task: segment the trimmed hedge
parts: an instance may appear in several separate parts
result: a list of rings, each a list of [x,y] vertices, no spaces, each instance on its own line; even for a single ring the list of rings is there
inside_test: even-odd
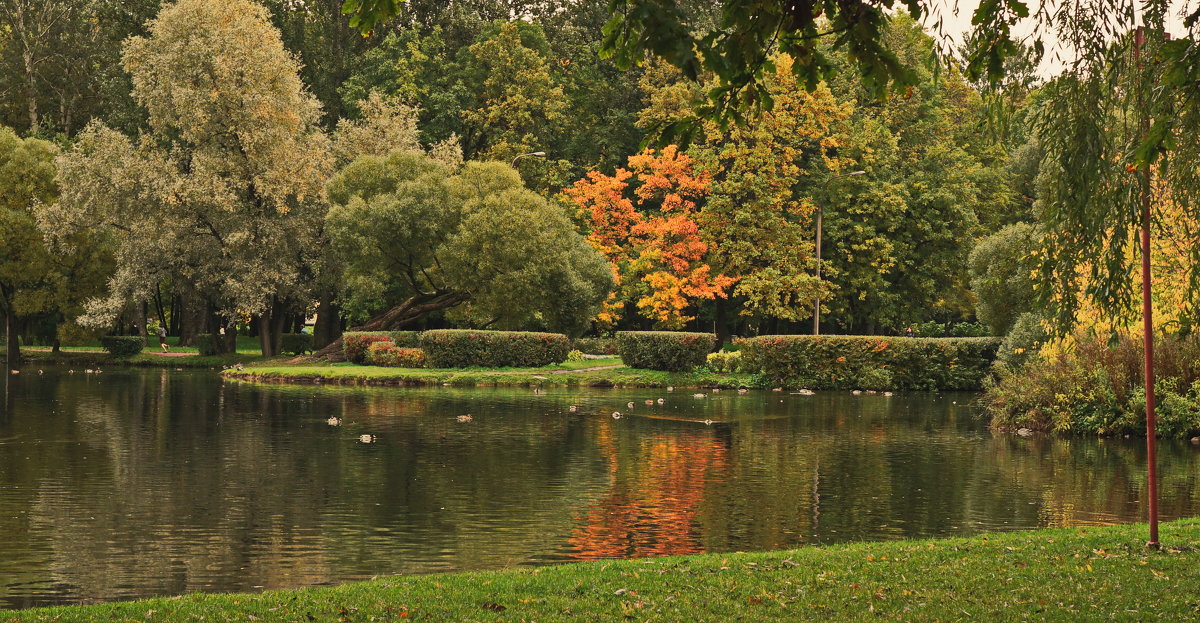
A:
[[[313,335],[304,333],[286,333],[281,335],[281,343],[280,352],[295,355],[300,355],[306,353],[311,353],[313,349]]]
[[[200,355],[205,356],[213,356],[221,353],[222,347],[220,340],[223,336],[205,333],[195,335],[194,342]]]
[[[619,353],[616,339],[609,337],[589,337],[585,338],[577,338],[572,341],[572,348],[588,354],[597,354],[616,355]]]
[[[427,358],[424,351],[418,348],[403,348],[386,341],[378,341],[370,344],[366,356],[366,362],[370,365],[406,368],[424,368],[427,362]]]
[[[101,346],[110,354],[115,357],[131,357],[140,353],[143,349],[145,345],[145,338],[138,336],[104,336],[100,338]]]
[[[366,363],[367,348],[374,342],[390,342],[396,346],[412,348],[419,345],[420,332],[412,331],[382,331],[378,332],[347,332],[343,334],[343,352],[346,359],[351,362],[362,365]]]
[[[776,384],[793,388],[828,389],[980,390],[996,356],[1000,338],[914,338],[870,336],[767,335],[741,341],[742,364],[744,371],[763,374]]]
[[[697,333],[662,331],[623,331],[616,334],[619,352],[624,364],[633,368],[678,372],[684,372],[705,365],[707,356],[716,346],[716,336],[708,333]]]
[[[571,343],[565,335],[552,333],[470,330],[445,330],[429,330],[421,334],[420,345],[425,352],[429,367],[436,368],[481,367],[535,367],[564,362],[567,358]]]

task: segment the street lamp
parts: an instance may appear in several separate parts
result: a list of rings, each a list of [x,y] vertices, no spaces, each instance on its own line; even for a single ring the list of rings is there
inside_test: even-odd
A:
[[[542,158],[546,157],[546,153],[543,151],[537,151],[516,156],[512,161],[511,166],[515,168],[517,160],[524,157],[538,157]]]
[[[821,258],[822,242],[823,208],[817,203],[816,253],[816,276],[819,284],[821,276]],[[865,175],[865,170],[858,170],[852,172],[842,173],[829,178],[825,181],[821,187],[821,195],[823,195],[828,186],[831,182],[840,178],[847,177]],[[821,300],[819,294],[815,300],[814,311],[813,335],[820,335],[820,310]]]

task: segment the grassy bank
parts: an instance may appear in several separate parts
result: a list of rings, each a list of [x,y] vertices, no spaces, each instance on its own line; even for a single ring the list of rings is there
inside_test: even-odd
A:
[[[241,371],[228,370],[221,373],[229,378],[263,382],[312,384],[383,385],[415,386],[448,384],[455,386],[626,387],[757,387],[761,382],[756,375],[703,372],[676,373],[626,368],[615,358],[566,363],[544,368],[503,368],[413,369],[345,364],[308,365],[266,364],[251,366]]]
[[[340,586],[256,594],[197,595],[93,606],[0,612],[0,621],[40,622],[61,621],[475,621],[774,621],[1098,621],[1195,620],[1200,614],[1200,601],[1193,589],[1200,577],[1200,521],[1190,519],[1163,525],[1164,550],[1156,552],[1144,548],[1145,526],[1047,530],[939,540],[866,543],[775,552],[595,562],[530,569],[423,576],[399,576]]]
[[[115,366],[138,367],[183,368],[219,368],[237,363],[247,363],[260,360],[260,355],[244,353],[210,356],[190,355],[169,357],[145,351],[135,356],[126,358],[116,358],[105,352],[77,351],[64,351],[53,353],[47,350],[23,350],[22,355],[26,366],[45,365],[55,365],[79,367],[106,367]]]

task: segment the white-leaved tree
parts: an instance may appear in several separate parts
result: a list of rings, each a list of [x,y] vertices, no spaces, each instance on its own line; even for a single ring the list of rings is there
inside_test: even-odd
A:
[[[319,104],[300,82],[298,62],[286,50],[264,7],[248,0],[182,0],[166,6],[148,28],[151,35],[126,41],[122,63],[133,79],[135,100],[148,111],[149,130],[133,139],[96,123],[82,133],[74,149],[59,156],[60,201],[40,208],[39,222],[45,232],[55,237],[84,228],[107,227],[115,232],[117,269],[105,297],[92,300],[80,323],[107,326],[132,301],[145,300],[152,286],[167,277],[197,293],[214,318],[226,324],[246,316],[258,316],[264,356],[276,354],[287,317],[308,304],[311,279],[320,255],[322,229],[327,206],[323,189],[333,167],[329,140],[318,128]]]

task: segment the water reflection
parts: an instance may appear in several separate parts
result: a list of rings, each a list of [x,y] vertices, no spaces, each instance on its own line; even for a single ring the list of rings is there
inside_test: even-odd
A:
[[[251,590],[338,582],[384,574],[486,568],[586,559],[780,548],[848,540],[977,533],[985,530],[1134,521],[1142,514],[1144,447],[1139,441],[994,437],[974,418],[967,395],[858,396],[720,392],[698,400],[688,392],[586,390],[388,389],[261,386],[221,381],[210,372],[106,371],[98,375],[51,371],[9,377],[0,427],[0,547],[0,606],[120,599],[201,590]],[[1194,514],[1199,506],[1197,451],[1189,444],[1163,443],[1162,513],[1168,517]]]

